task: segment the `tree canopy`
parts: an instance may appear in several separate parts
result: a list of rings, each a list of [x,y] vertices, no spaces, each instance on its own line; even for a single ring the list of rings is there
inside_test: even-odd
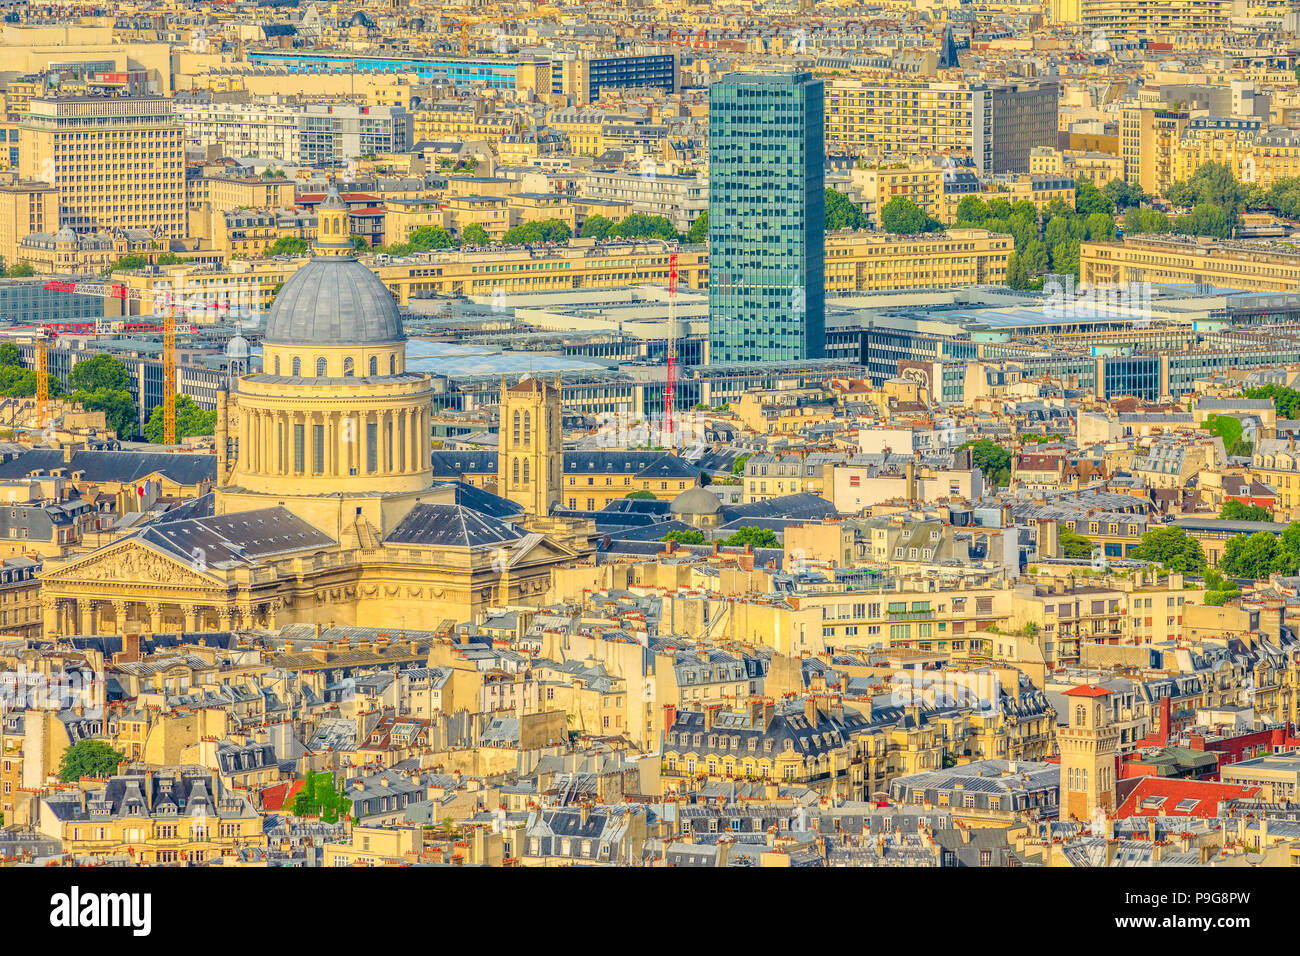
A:
[[[1273,401],[1277,417],[1290,420],[1300,416],[1300,391],[1272,383],[1265,385],[1246,389],[1243,396],[1249,399],[1269,399]]]
[[[566,241],[572,237],[572,231],[568,224],[558,219],[550,219],[527,222],[509,229],[503,237],[503,243],[507,245],[535,244]]]
[[[214,434],[216,421],[216,410],[206,411],[200,408],[188,395],[178,394],[176,398],[176,437],[178,441],[188,437],[208,436]],[[147,441],[156,444],[162,444],[164,437],[164,410],[162,404],[153,408],[144,428],[144,434]]]
[[[1206,569],[1206,559],[1199,541],[1189,536],[1184,529],[1174,526],[1165,526],[1148,530],[1130,554],[1133,558],[1159,563],[1165,570],[1177,573],[1200,574]]]
[[[266,248],[264,255],[270,257],[282,255],[300,256],[308,253],[310,246],[306,239],[298,236],[281,236]]]
[[[1273,521],[1272,511],[1259,505],[1245,503],[1236,499],[1228,499],[1222,504],[1219,517],[1226,520],[1247,521]]]
[[[959,449],[970,449],[972,463],[978,467],[986,480],[996,485],[1010,485],[1011,453],[1004,447],[988,439],[980,439],[966,442]]]
[[[334,774],[326,772],[317,773],[309,771],[304,779],[303,786],[295,796],[291,806],[292,813],[297,816],[319,816],[323,823],[335,824],[341,817],[350,814],[353,801],[335,787]]]
[[[902,196],[895,196],[881,209],[881,226],[884,231],[896,234],[913,234],[931,232],[942,230],[942,224],[936,219],[928,214],[912,200]]]
[[[841,229],[863,230],[870,228],[870,221],[859,206],[842,193],[828,186],[825,190],[825,229],[829,231]]]
[[[780,548],[781,545],[772,529],[744,526],[739,528],[729,537],[722,541],[723,545],[731,547],[743,547],[750,544],[754,549],[763,548]]]
[[[125,755],[104,741],[90,738],[81,740],[65,749],[58,770],[59,779],[66,783],[73,783],[84,777],[105,778],[115,773],[120,763],[125,760]]]

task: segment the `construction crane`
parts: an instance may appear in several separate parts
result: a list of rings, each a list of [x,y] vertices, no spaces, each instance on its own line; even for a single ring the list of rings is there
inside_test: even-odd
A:
[[[665,398],[665,418],[669,445],[673,446],[673,423],[676,377],[676,353],[678,332],[675,305],[678,278],[677,253],[672,253],[669,258],[669,294],[668,298],[669,316],[669,330],[667,346],[667,372]]]
[[[166,290],[161,296],[165,300],[163,323],[109,323],[103,320],[85,324],[76,331],[56,326],[55,334],[102,334],[107,331],[150,332],[162,331],[163,338],[164,445],[176,444],[176,402],[177,384],[176,361],[176,314],[178,307],[171,292]],[[45,284],[45,290],[115,299],[141,301],[147,298],[158,298],[154,294],[120,284],[78,280],[74,281],[53,281]],[[48,327],[42,327],[36,334],[37,410],[37,425],[45,424],[49,393],[48,370],[48,342],[52,334]],[[213,308],[227,307],[214,302]],[[190,311],[189,307],[179,306],[184,311]]]

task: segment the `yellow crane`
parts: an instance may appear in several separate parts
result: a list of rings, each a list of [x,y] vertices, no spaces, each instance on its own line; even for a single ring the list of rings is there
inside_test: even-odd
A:
[[[153,299],[162,298],[164,311],[161,329],[163,336],[163,381],[164,445],[176,444],[176,406],[177,384],[176,359],[176,315],[178,308],[173,293],[166,291]],[[121,284],[86,281],[53,281],[45,285],[46,290],[118,299],[140,301],[152,297],[150,293]],[[37,377],[37,422],[39,427],[46,427],[49,396],[48,351],[49,334],[44,327],[36,333],[35,365]],[[124,331],[155,332],[159,330],[158,323],[123,323]],[[102,333],[107,330],[104,322],[97,322],[94,331]],[[91,334],[88,330],[70,334]],[[188,311],[188,307],[180,306],[182,310]]]

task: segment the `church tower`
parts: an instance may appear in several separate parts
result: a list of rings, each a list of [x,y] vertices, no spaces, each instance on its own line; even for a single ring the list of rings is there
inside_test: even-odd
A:
[[[1068,726],[1059,730],[1061,818],[1088,821],[1095,817],[1099,809],[1112,814],[1116,807],[1116,758],[1119,730],[1112,724],[1108,699],[1110,692],[1100,687],[1082,685],[1067,692]]]
[[[529,515],[545,517],[560,500],[563,468],[561,425],[561,393],[558,377],[554,385],[528,376],[510,388],[502,378],[500,404],[497,494],[521,505]]]

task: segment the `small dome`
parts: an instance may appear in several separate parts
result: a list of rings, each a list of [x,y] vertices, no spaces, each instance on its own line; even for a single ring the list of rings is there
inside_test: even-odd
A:
[[[264,342],[273,345],[363,345],[397,343],[405,340],[401,318],[392,294],[371,270],[350,256],[326,256],[312,259],[290,277],[274,300],[267,319]]]
[[[672,515],[714,515],[721,511],[721,504],[718,498],[704,487],[697,486],[689,489],[680,494],[671,502],[669,510]]]
[[[247,359],[250,354],[250,348],[246,339],[241,335],[237,333],[229,341],[227,345],[225,354],[228,359],[236,359],[240,360]]]

